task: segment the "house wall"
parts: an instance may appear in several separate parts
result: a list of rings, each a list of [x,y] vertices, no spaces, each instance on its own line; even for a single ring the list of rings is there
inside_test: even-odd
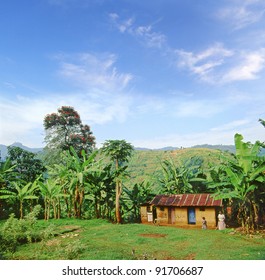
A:
[[[216,228],[216,208],[214,207],[207,207],[206,206],[205,211],[201,211],[199,207],[197,208],[196,209],[196,225],[202,226],[202,217],[206,217],[204,218],[206,219],[208,228]]]
[[[143,223],[153,223],[153,215],[152,211],[148,211],[146,210],[150,209],[152,210],[152,206],[146,207],[148,206],[142,206],[140,207],[141,221]]]
[[[168,207],[160,207],[156,207],[157,219],[157,223],[163,225],[171,224],[178,226],[185,226],[189,225],[188,222],[188,207],[171,207],[171,211]],[[208,228],[216,228],[216,211],[215,207],[195,207],[196,223],[190,226],[197,227],[201,227],[202,223],[202,217],[206,217],[205,218],[207,222]],[[152,208],[149,205],[149,213],[147,210],[147,206],[141,206],[141,219],[142,223],[153,223],[153,219],[149,219],[153,217]]]

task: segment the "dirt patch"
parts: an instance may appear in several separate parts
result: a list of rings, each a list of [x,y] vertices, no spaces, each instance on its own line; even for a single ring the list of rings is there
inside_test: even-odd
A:
[[[168,235],[166,234],[138,234],[141,236],[149,238],[163,238]]]
[[[60,228],[62,231],[62,233],[71,232],[80,230],[81,227],[80,226],[66,225],[65,226],[61,226]]]
[[[195,260],[196,254],[195,253],[191,253],[187,255],[184,259],[185,260]]]

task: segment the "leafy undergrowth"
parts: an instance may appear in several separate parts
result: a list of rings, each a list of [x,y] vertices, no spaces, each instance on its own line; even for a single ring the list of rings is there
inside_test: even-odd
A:
[[[213,230],[188,229],[138,224],[125,224],[121,225],[113,224],[103,220],[88,220],[60,219],[62,220],[38,221],[35,228],[44,229],[48,225],[54,231],[50,238],[35,242],[20,245],[15,252],[5,254],[5,258],[10,259],[58,260],[71,259],[98,260],[137,260],[146,259],[151,260],[155,259],[160,260],[174,259],[219,260],[254,260],[265,259],[265,240],[263,235],[255,235],[251,237],[235,233],[230,230],[221,231]]]

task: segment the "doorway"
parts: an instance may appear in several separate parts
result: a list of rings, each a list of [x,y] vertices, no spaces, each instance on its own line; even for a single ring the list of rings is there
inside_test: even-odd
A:
[[[175,208],[173,207],[169,207],[168,210],[168,224],[175,224],[176,219],[175,212]]]
[[[188,210],[188,224],[196,224],[196,215],[195,208],[193,207],[189,207]]]

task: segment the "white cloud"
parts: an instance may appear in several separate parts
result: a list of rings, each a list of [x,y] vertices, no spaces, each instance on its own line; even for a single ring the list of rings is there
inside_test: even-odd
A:
[[[240,64],[237,66],[233,67],[229,70],[227,72],[222,78],[222,82],[226,83],[227,82],[237,81],[244,80],[251,80],[256,79],[258,78],[258,74],[264,69],[265,65],[265,49],[261,49],[260,51],[245,53],[240,56]]]
[[[166,37],[163,33],[153,31],[153,29],[152,25],[141,25],[137,26],[134,22],[134,18],[129,18],[125,20],[120,20],[120,16],[115,13],[110,13],[109,16],[112,22],[121,33],[126,33],[126,32],[131,35],[138,39],[148,47],[150,47],[161,48],[166,46]]]
[[[111,91],[116,90],[120,92],[125,88],[132,79],[133,75],[129,73],[119,73],[114,65],[117,59],[115,55],[111,54],[103,54],[97,55],[89,53],[84,53],[71,56],[68,55],[64,56],[59,56],[60,62],[60,68],[58,72],[62,77],[79,86],[86,89],[97,88],[106,91]]]
[[[52,102],[46,101],[42,99],[23,98],[22,96],[18,96],[11,101],[10,100],[1,98],[0,101],[0,109],[1,113],[0,122],[1,131],[0,138],[0,143],[3,144],[9,145],[17,141],[22,142],[26,145],[33,147],[38,147],[43,146],[43,142],[44,138],[43,133],[43,119],[46,114],[50,111],[53,106]]]
[[[225,63],[225,59],[234,55],[234,51],[224,48],[221,43],[217,43],[203,51],[197,53],[189,52],[182,50],[176,50],[175,52],[178,57],[178,66],[186,68],[192,73],[197,75],[201,80],[206,81],[212,81],[213,71],[217,68]]]
[[[222,125],[217,127],[212,128],[211,131],[216,132],[223,131],[227,131],[235,129],[238,129],[240,127],[245,126],[250,123],[250,120],[243,119],[241,120],[236,120]]]
[[[110,96],[105,93],[101,93],[101,98],[100,95],[91,97],[89,94],[75,92],[71,94],[57,94],[53,95],[47,94],[40,97],[27,98],[22,96],[18,96],[11,101],[7,99],[0,98],[0,110],[1,114],[0,121],[1,132],[0,137],[0,143],[3,144],[9,145],[17,141],[21,142],[25,145],[32,147],[38,147],[43,146],[44,137],[43,120],[46,115],[57,111],[58,108],[64,105],[74,107],[79,113],[83,123],[91,126],[93,132],[93,125],[99,124],[102,125],[112,121],[117,122],[124,122],[128,116],[131,103],[130,97],[121,95],[114,95]]]
[[[109,16],[109,17],[111,20],[115,25],[121,33],[128,32],[130,32],[133,24],[134,20],[133,18],[129,18],[125,20],[120,20],[120,18],[118,14],[114,13],[110,13]]]
[[[265,48],[253,51],[230,50],[223,47],[222,44],[215,44],[214,46],[210,47],[203,51],[198,53],[183,51],[185,50],[176,50],[179,59],[178,66],[188,69],[193,74],[197,76],[202,81],[214,84],[221,84],[230,83],[236,81],[251,80],[259,78],[259,73],[261,73],[265,66]]]
[[[112,55],[94,55],[87,53],[72,56],[66,55],[57,57],[60,61],[60,68],[57,73],[69,82],[71,87],[74,84],[81,88],[67,93],[51,93],[39,92],[33,97],[26,97],[22,94],[18,95],[11,101],[7,98],[1,98],[0,102],[1,122],[1,128],[0,143],[7,144],[11,144],[16,141],[24,142],[23,144],[35,147],[40,145],[43,146],[44,137],[43,120],[46,114],[57,112],[58,108],[64,105],[68,106],[72,106],[79,112],[83,122],[90,125],[99,124],[105,124],[112,121],[119,122],[124,122],[128,116],[131,103],[131,97],[124,91],[132,78],[132,74],[123,73],[119,73],[115,66],[116,56]]]
[[[229,5],[220,9],[217,13],[217,17],[222,20],[225,21],[229,22],[230,25],[236,30],[241,29],[245,27],[258,22],[264,17],[265,11],[265,4],[263,0],[236,0],[232,1],[229,1]]]
[[[184,118],[189,117],[204,118],[208,118],[218,114],[219,113],[225,109],[221,105],[221,101],[216,100],[204,99],[199,99],[201,100],[197,100],[183,101],[177,102],[174,108],[174,115],[178,117]]]

